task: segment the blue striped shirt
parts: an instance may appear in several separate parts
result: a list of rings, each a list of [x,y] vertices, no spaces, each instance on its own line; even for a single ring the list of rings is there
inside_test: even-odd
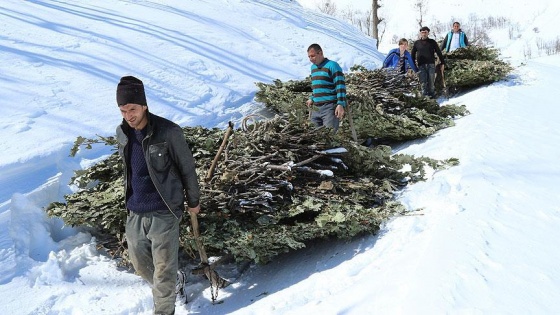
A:
[[[346,89],[344,75],[342,70],[338,63],[337,63],[326,58],[320,65],[311,64],[311,76],[312,94],[311,99],[315,105],[319,106],[330,103],[335,103],[344,107],[346,107]]]

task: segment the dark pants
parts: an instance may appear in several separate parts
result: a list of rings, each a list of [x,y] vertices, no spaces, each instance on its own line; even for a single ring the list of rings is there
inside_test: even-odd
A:
[[[419,66],[419,71],[418,73],[420,82],[422,87],[422,91],[423,95],[433,97],[435,96],[435,88],[434,84],[435,76],[435,64],[425,64]]]
[[[179,232],[180,218],[179,220],[168,210],[156,211],[158,212],[142,213],[138,214],[131,211],[127,217],[126,230],[126,235],[129,253],[131,261],[137,273],[152,286],[152,290],[154,306],[154,314],[174,314],[176,297],[175,288],[178,266]]]
[[[311,121],[315,126],[319,127],[323,127],[323,126],[331,128],[336,132],[339,127],[339,119],[335,115],[335,111],[337,104],[326,104],[319,106],[314,106],[312,110],[311,117]]]

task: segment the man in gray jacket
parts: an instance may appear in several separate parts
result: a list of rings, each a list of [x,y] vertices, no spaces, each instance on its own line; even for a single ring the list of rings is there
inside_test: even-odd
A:
[[[124,164],[125,203],[127,211],[126,236],[130,258],[136,272],[152,286],[154,306],[154,314],[174,314],[176,295],[175,288],[178,268],[179,226],[184,208],[185,196],[187,203],[187,210],[196,214],[200,211],[199,198],[200,194],[194,159],[186,141],[182,130],[177,124],[149,112],[142,81],[132,76],[124,76],[117,86],[116,99],[124,121],[117,128],[118,150]]]

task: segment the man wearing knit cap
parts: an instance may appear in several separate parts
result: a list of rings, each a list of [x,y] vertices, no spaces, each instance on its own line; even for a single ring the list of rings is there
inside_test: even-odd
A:
[[[151,284],[154,304],[154,314],[174,314],[176,297],[176,284],[178,268],[179,224],[181,220],[185,201],[189,212],[198,213],[200,209],[199,202],[199,188],[194,159],[180,126],[166,119],[149,112],[142,81],[132,76],[121,77],[116,90],[116,99],[124,121],[116,129],[118,144],[118,150],[124,164],[125,199],[127,212],[126,235],[130,259],[137,273]]]

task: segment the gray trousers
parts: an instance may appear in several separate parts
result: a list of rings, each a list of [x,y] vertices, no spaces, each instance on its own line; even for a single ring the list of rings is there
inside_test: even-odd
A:
[[[435,78],[435,64],[425,64],[418,67],[419,71],[418,73],[420,82],[422,86],[422,91],[423,95],[428,96],[435,97],[435,88],[434,84]]]
[[[339,127],[339,119],[335,115],[335,111],[337,104],[326,104],[321,106],[314,106],[311,115],[311,121],[315,126],[320,127],[326,127],[333,128],[336,133]]]
[[[154,314],[174,314],[176,297],[175,289],[178,266],[179,232],[180,221],[168,210],[140,214],[130,211],[126,223],[126,235],[130,259],[137,273],[151,285],[154,304]]]

